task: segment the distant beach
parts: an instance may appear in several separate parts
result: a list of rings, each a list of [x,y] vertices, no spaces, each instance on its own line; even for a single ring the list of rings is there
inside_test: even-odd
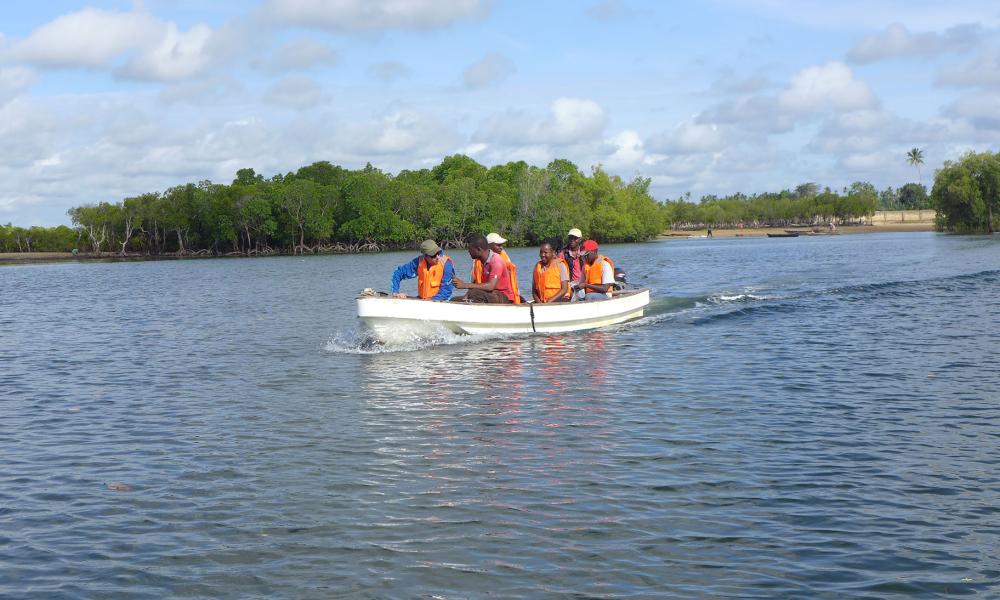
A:
[[[935,231],[934,224],[935,210],[913,210],[911,211],[877,211],[870,224],[837,226],[832,232],[826,225],[816,225],[811,228],[790,226],[779,227],[741,228],[712,228],[712,237],[763,237],[770,233],[782,233],[786,231],[800,231],[802,236],[811,235],[884,233],[892,232]],[[708,232],[706,228],[690,230],[671,230],[661,235],[659,239],[683,239],[706,236]]]

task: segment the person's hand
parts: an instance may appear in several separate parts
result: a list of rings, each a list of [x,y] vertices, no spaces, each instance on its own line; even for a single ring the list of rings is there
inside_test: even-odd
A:
[[[455,276],[452,280],[454,287],[461,289],[467,289],[467,284],[459,277]]]
[[[394,298],[399,298],[404,299],[408,297],[406,293],[401,292],[397,292],[392,294],[393,299]]]

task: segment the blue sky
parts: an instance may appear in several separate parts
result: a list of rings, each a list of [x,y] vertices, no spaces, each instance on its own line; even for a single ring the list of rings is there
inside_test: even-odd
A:
[[[0,10],[0,221],[28,226],[67,223],[68,207],[123,198],[192,181],[230,182],[237,168],[250,167],[267,176],[323,159],[355,169],[369,162],[387,171],[432,166],[448,154],[465,153],[488,165],[520,159],[542,166],[555,158],[569,158],[585,171],[598,164],[623,177],[649,176],[657,199],[783,189],[811,180],[837,189],[859,180],[896,187],[918,178],[904,155],[913,146],[925,151],[924,182],[930,182],[935,168],[969,150],[995,150],[1000,128],[1000,5],[983,1],[930,2],[894,0],[708,0],[699,4],[632,1],[538,2],[471,0],[260,0],[253,2],[137,1],[5,3]]]

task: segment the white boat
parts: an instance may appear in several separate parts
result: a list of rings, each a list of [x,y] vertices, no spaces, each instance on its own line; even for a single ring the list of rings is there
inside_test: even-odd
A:
[[[384,343],[405,342],[422,335],[429,335],[445,330],[458,334],[492,334],[551,333],[586,330],[624,322],[643,316],[645,307],[650,303],[650,291],[644,288],[617,292],[609,299],[567,303],[527,303],[518,305],[478,304],[457,302],[425,301],[414,298],[400,299],[385,295],[362,295],[357,298],[358,318]]]

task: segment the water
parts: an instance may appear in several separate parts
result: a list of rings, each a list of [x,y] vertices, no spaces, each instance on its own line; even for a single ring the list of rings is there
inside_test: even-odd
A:
[[[0,267],[0,598],[614,597],[871,598],[996,597],[1000,592],[1000,474],[1000,374],[1000,239],[923,234],[793,238],[693,240],[609,247],[607,252],[656,298],[647,318],[608,330],[567,335],[478,339],[443,336],[404,349],[372,347],[356,329],[353,296],[363,287],[386,288],[391,268],[410,254]],[[527,274],[534,252],[516,249],[511,255]],[[465,273],[470,260],[460,251],[453,254]]]

